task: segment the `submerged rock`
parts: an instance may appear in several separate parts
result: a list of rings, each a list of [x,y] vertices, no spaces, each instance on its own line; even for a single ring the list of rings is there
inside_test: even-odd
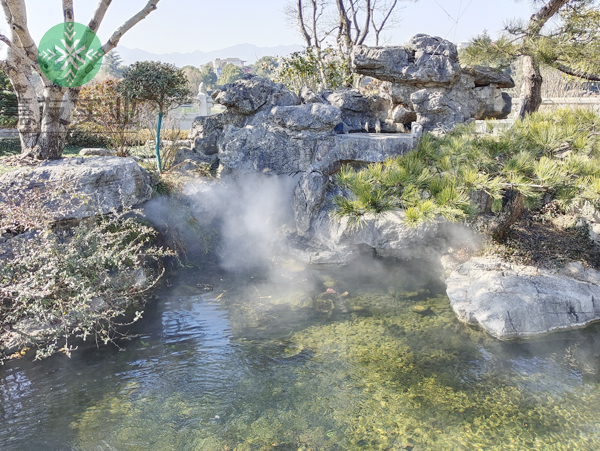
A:
[[[557,330],[580,328],[592,322],[600,320],[600,271],[583,267],[582,263],[572,263],[558,272],[528,266],[514,265],[496,258],[476,257],[457,267],[446,281],[448,296],[458,319],[462,322],[481,327],[491,335],[502,340],[531,337]]]

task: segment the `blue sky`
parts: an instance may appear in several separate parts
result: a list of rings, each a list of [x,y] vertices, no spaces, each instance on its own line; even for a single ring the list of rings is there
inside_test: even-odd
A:
[[[302,44],[302,40],[293,29],[288,28],[281,11],[288,0],[161,0],[159,8],[133,29],[121,41],[121,45],[131,48],[138,48],[155,53],[188,52],[196,50],[211,51],[237,44],[248,43],[263,47],[292,44]],[[486,29],[493,35],[500,31],[506,20],[514,18],[527,18],[531,13],[530,3],[511,0],[421,0],[416,3],[405,3],[405,8],[402,12],[403,21],[398,28],[388,33],[387,44],[402,44],[415,34],[421,32],[440,36],[458,42],[465,41]],[[38,43],[46,30],[62,21],[61,0],[26,0],[30,28],[34,38]],[[148,0],[113,0],[99,34],[103,42],[127,18],[136,13]],[[97,2],[93,0],[75,0],[75,18],[77,22],[87,23]],[[2,19],[3,29],[7,29]]]

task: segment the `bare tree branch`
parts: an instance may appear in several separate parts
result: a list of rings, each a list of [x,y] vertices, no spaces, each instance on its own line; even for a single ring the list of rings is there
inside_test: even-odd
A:
[[[92,18],[87,26],[95,33],[96,33],[100,26],[102,22],[106,12],[108,8],[112,2],[112,0],[99,0],[98,4]]]
[[[355,45],[356,43],[356,38],[357,40],[360,32],[360,27],[358,23],[358,14],[359,12],[356,3],[357,0],[349,0],[349,5],[352,12],[352,21],[354,25],[354,29],[356,30],[356,37],[354,38],[353,39],[351,35],[350,38]]]
[[[345,44],[347,49],[350,49],[352,46],[351,35],[350,37],[351,29],[351,23],[347,13],[347,10],[343,0],[336,0],[336,4],[338,8],[339,19],[338,32],[338,45]]]
[[[309,34],[306,29],[303,16],[303,7],[302,0],[297,0],[297,11],[298,21],[300,28],[301,33],[306,42],[308,47],[311,47],[311,38]],[[315,30],[312,31],[316,34]],[[314,0],[313,3],[314,5]]]
[[[313,8],[312,21],[312,27],[314,44],[317,49],[320,49],[321,43],[322,41],[319,40],[318,35],[318,20],[321,14],[319,13],[318,12],[318,6],[317,1],[319,0],[311,0]]]
[[[29,63],[34,69],[38,69],[38,68],[37,64],[33,64],[30,59],[21,48],[20,48],[7,37],[3,34],[0,34],[0,41],[4,43],[14,52],[15,52],[18,57],[21,58]]]
[[[372,11],[371,2],[371,0],[365,0],[366,2],[365,9],[366,7],[366,13],[365,24],[361,34],[357,38],[355,44],[362,45],[364,42],[369,32],[369,28]],[[358,27],[357,29],[357,34],[358,32]]]
[[[64,21],[67,22],[74,22],[74,17],[73,0],[63,0],[63,9]]]
[[[386,14],[385,10],[386,9],[382,10],[383,18],[379,27],[377,25],[375,21],[375,11],[377,8],[377,0],[373,0],[372,8],[371,21],[373,28],[375,32],[375,45],[379,46],[380,35],[386,24],[390,18],[397,4],[398,0],[394,0]]]
[[[157,9],[157,5],[160,0],[149,0],[147,4],[143,9],[117,29],[103,47],[104,54],[106,54],[115,48],[120,40],[124,34],[149,15],[153,11]]]
[[[12,23],[12,14],[8,5],[7,0],[0,0],[5,16],[5,19],[9,25]]]
[[[28,29],[27,22],[27,13],[24,0],[6,0],[6,4],[10,12],[10,20],[9,25],[20,41],[23,50],[27,56],[27,58],[37,66],[37,55],[38,49]],[[13,50],[16,46],[12,46]]]
[[[537,36],[540,32],[545,24],[567,3],[570,1],[568,0],[549,0],[548,3],[541,8],[536,13],[532,15],[527,26],[526,33],[530,36]]]

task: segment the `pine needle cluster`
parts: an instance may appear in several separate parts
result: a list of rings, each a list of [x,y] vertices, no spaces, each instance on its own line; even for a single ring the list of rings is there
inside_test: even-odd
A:
[[[571,110],[565,109],[548,113],[536,113],[514,124],[512,128],[497,134],[477,134],[473,125],[465,125],[442,137],[424,135],[415,151],[360,170],[345,165],[337,176],[337,184],[348,194],[336,197],[337,214],[359,221],[366,214],[381,214],[394,209],[404,209],[406,224],[413,226],[442,217],[455,223],[471,219],[480,212],[474,199],[483,192],[492,199],[492,212],[500,212],[506,204],[506,194],[510,192],[522,194],[526,208],[536,209],[549,200],[556,200],[562,209],[568,209],[586,201],[600,209],[600,116],[588,110]]]

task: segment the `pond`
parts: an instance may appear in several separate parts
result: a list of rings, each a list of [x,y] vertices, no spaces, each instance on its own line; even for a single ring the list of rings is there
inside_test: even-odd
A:
[[[5,450],[415,450],[600,449],[600,328],[594,326],[583,331],[550,336],[533,343],[502,343],[457,322],[444,292],[440,269],[421,262],[403,262],[369,259],[339,268],[307,267],[291,261],[274,260],[268,271],[240,274],[217,272],[181,272],[152,300],[143,319],[129,331],[137,337],[119,344],[124,350],[111,346],[80,349],[69,359],[61,355],[36,363],[26,358],[0,367],[0,448]]]

